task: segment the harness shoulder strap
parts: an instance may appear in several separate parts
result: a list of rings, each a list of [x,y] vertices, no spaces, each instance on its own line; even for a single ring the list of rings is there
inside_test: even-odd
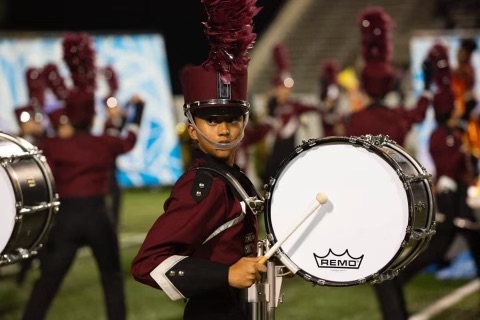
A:
[[[253,214],[257,215],[263,211],[263,207],[264,201],[263,197],[259,194],[256,188],[251,183],[251,186],[256,193],[257,194],[251,198],[242,186],[234,176],[230,173],[218,168],[211,166],[205,165],[194,168],[197,170],[205,170],[208,172],[212,172],[217,175],[224,179],[230,187],[234,193],[241,203],[245,203],[249,207]],[[216,229],[203,243],[205,243],[218,234],[231,227],[239,223],[244,219],[246,212],[245,205],[242,205],[242,213],[238,216],[228,221]],[[247,178],[246,180],[250,182]]]
[[[208,165],[201,165],[203,166],[196,167],[195,170],[206,170],[215,173],[226,181],[236,196],[240,201],[244,201],[252,211],[256,215],[263,212],[264,198],[250,181],[249,179],[244,179],[249,182],[251,189],[255,191],[256,195],[252,197],[248,195],[244,188],[232,174],[219,168]]]

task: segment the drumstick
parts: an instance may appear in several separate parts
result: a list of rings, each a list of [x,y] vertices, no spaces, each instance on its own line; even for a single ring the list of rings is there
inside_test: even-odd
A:
[[[327,196],[322,193],[317,193],[315,203],[307,210],[302,218],[296,223],[285,237],[281,240],[275,243],[275,245],[268,250],[264,256],[260,259],[258,263],[265,264],[266,262],[292,234],[310,215],[318,209],[321,205],[326,203],[328,199]]]

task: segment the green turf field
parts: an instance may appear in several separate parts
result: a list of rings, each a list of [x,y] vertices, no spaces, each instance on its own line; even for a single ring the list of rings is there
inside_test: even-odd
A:
[[[166,320],[181,319],[183,303],[170,301],[162,292],[146,286],[134,281],[129,272],[130,263],[139,246],[138,241],[158,215],[162,213],[164,200],[168,194],[169,189],[141,190],[128,190],[124,193],[121,229],[123,266],[125,275],[128,310],[128,320]],[[275,320],[299,319],[342,320],[380,320],[378,309],[372,288],[368,284],[349,287],[325,287],[315,286],[298,277],[284,279],[281,289],[283,301],[275,310]],[[51,308],[48,320],[83,320],[88,319],[97,320],[106,319],[98,272],[88,250],[84,250],[75,262]],[[469,282],[465,280],[445,281],[436,280],[431,274],[421,274],[406,286],[407,300],[412,314],[419,312],[437,300]],[[17,287],[14,280],[14,275],[7,272],[0,273],[0,320],[19,320],[33,282],[38,274],[38,269],[34,268],[28,275],[27,282],[21,287]],[[475,292],[446,311],[432,318],[436,320],[458,319],[467,320],[480,319],[480,293]]]

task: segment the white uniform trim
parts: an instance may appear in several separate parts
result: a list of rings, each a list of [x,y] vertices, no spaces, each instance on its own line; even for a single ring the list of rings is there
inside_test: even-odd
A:
[[[241,222],[244,218],[246,214],[246,205],[244,201],[241,201],[240,204],[242,208],[242,213],[237,217],[225,223],[216,229],[202,244],[204,244],[212,238],[216,236],[216,235],[233,226]]]
[[[166,275],[169,270],[179,262],[188,256],[181,256],[175,255],[170,257],[165,260],[154,269],[151,271],[150,275],[156,282],[169,298],[173,301],[180,300],[185,298],[170,281]]]

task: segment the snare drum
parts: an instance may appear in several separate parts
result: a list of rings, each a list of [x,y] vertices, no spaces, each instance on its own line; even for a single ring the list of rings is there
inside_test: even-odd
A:
[[[330,286],[348,286],[366,283],[379,283],[393,278],[426,247],[431,237],[435,233],[434,204],[430,176],[422,166],[401,147],[386,136],[363,136],[359,137],[330,137],[305,141],[284,161],[266,186],[265,205],[265,224],[269,245],[285,240],[275,255],[290,271],[315,284]],[[328,201],[314,212],[291,233],[291,229],[313,204],[319,191],[328,197]],[[284,236],[292,233],[286,241]]]
[[[59,203],[52,174],[45,158],[37,148],[24,139],[0,132],[0,197],[1,201],[0,222],[0,266],[17,262],[37,254],[43,243],[53,223],[55,215],[58,211]]]

